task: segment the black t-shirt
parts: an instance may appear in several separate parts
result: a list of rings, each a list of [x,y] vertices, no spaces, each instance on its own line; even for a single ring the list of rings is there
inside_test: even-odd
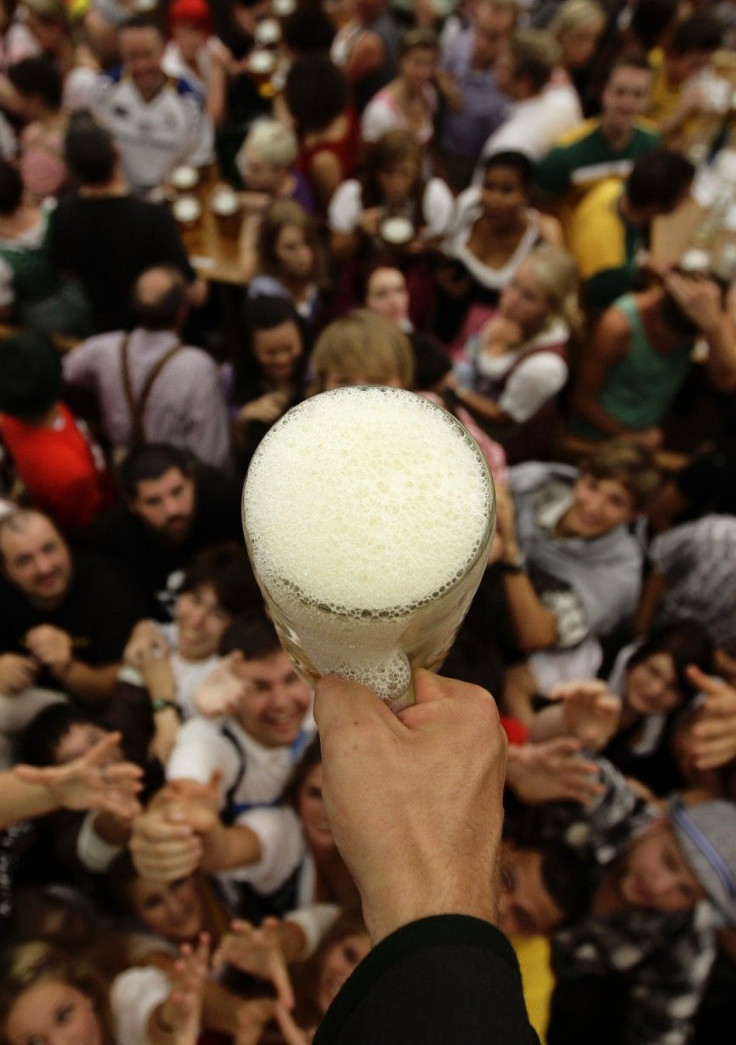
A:
[[[123,578],[112,564],[99,556],[80,552],[73,555],[73,575],[69,592],[61,606],[53,610],[43,610],[32,605],[21,591],[5,579],[0,579],[0,653],[28,653],[23,639],[28,631],[42,624],[50,624],[68,633],[72,637],[74,658],[91,666],[101,666],[119,661],[134,624],[145,616],[145,602],[134,583]],[[37,680],[37,685],[58,688],[58,683],[44,671]]]
[[[93,322],[96,332],[131,328],[134,322],[129,307],[130,292],[137,277],[152,265],[171,264],[181,269],[190,282],[196,275],[189,262],[174,218],[165,206],[127,196],[82,197],[76,196],[61,200],[52,217],[49,236],[51,258],[56,267],[77,277],[85,287],[93,309]]]
[[[718,445],[712,450],[697,457],[692,463],[677,474],[675,480],[678,487],[683,495],[690,503],[685,519],[698,518],[707,513],[736,514],[736,437],[732,436]]]
[[[227,541],[244,542],[240,518],[240,500],[241,486],[238,481],[214,469],[200,465],[196,474],[196,501],[195,516],[190,531],[183,541],[174,545],[166,543],[124,504],[118,504],[99,517],[84,535],[85,546],[105,555],[120,565],[135,581],[146,595],[149,605],[149,613],[162,620],[170,620],[175,595],[181,581],[181,574],[196,553],[210,546]]]

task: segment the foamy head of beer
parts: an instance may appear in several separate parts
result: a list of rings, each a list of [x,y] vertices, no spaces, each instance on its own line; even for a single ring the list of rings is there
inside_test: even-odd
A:
[[[452,587],[474,561],[487,533],[492,494],[486,466],[474,440],[448,413],[413,393],[387,388],[347,388],[321,394],[295,407],[266,435],[252,461],[244,492],[244,524],[255,568],[277,601],[280,594],[335,612],[361,618],[408,614]]]

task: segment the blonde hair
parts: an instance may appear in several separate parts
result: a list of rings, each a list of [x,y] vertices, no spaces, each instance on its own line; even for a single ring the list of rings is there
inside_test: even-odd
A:
[[[242,176],[247,159],[260,159],[275,168],[289,168],[294,162],[298,153],[298,141],[295,133],[276,120],[268,119],[259,119],[254,122],[242,144],[236,158],[236,164]]]
[[[567,323],[572,335],[578,335],[582,329],[583,319],[579,303],[579,274],[575,261],[566,251],[550,244],[544,244],[532,251],[522,264],[529,267],[542,288],[548,299],[551,309],[550,321],[557,316],[561,318]]]
[[[370,384],[398,383],[402,388],[412,389],[414,381],[414,360],[409,340],[398,326],[382,316],[367,309],[359,309],[329,325],[320,336],[313,351],[311,362],[315,378],[309,394],[315,394],[324,391],[328,373],[336,371],[347,378],[365,377]]]
[[[565,0],[557,9],[549,24],[548,29],[557,41],[564,32],[592,23],[596,23],[601,31],[605,25],[606,16],[602,6],[593,0]]]

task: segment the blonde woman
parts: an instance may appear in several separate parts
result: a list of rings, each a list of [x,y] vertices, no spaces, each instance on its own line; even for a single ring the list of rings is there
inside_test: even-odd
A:
[[[299,149],[298,139],[294,131],[276,120],[265,118],[254,121],[236,157],[236,165],[248,195],[245,202],[250,205],[248,209],[261,210],[276,199],[293,200],[301,204],[309,214],[315,213],[315,205],[306,177],[294,167]]]
[[[606,22],[606,15],[602,6],[593,0],[565,0],[557,9],[548,27],[560,48],[560,67],[571,79],[579,71],[585,69],[593,58]]]
[[[310,389],[310,395],[343,387],[363,385],[376,385],[412,389],[414,384],[415,364],[409,340],[397,324],[385,317],[367,309],[359,309],[329,325],[320,336],[313,350],[311,364],[314,379]]]
[[[506,449],[509,463],[536,458],[541,460],[549,453],[556,418],[555,399],[568,377],[567,351],[570,338],[579,330],[578,291],[578,273],[573,259],[559,248],[546,244],[531,252],[518,268],[502,292],[497,312],[466,345],[463,358],[456,364],[450,383],[459,400]]]

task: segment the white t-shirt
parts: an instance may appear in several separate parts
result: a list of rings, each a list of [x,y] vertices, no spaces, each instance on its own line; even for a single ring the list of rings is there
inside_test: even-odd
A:
[[[120,149],[125,177],[134,191],[143,191],[161,185],[175,168],[182,164],[201,166],[213,160],[214,128],[205,110],[203,97],[186,79],[167,80],[161,90],[148,103],[143,99],[132,79],[118,72],[100,75],[94,92],[92,112],[113,135]]]
[[[299,741],[290,747],[265,747],[249,736],[232,717],[211,720],[196,716],[182,726],[166,768],[167,778],[171,780],[184,778],[207,783],[216,769],[222,771],[221,798],[224,805],[228,792],[236,806],[267,805],[277,800],[305,745],[314,733],[314,722],[310,713],[305,719]]]
[[[161,969],[152,966],[129,968],[115,978],[110,991],[110,1001],[114,1024],[117,1045],[147,1045],[150,1041],[148,1030],[149,1021],[155,1009],[167,999],[171,989],[171,983]]]
[[[387,87],[373,97],[364,111],[361,121],[361,134],[364,141],[369,142],[375,141],[388,131],[396,129],[410,129],[405,116],[396,104],[394,97]],[[430,115],[415,136],[420,145],[425,146],[431,141],[434,133],[433,119],[437,106],[436,91],[428,84],[424,92],[426,102]]]
[[[539,160],[563,134],[579,125],[584,120],[578,95],[570,84],[548,84],[539,95],[512,104],[509,115],[502,125],[490,136],[483,147],[473,178],[473,184],[482,183],[485,161],[497,152],[510,150],[522,152],[535,162]]]
[[[454,199],[449,188],[443,180],[438,178],[431,178],[427,181],[422,203],[422,218],[424,225],[423,232],[428,237],[444,236],[450,226],[454,210]],[[362,187],[358,179],[348,179],[340,185],[333,196],[328,209],[328,225],[331,231],[347,234],[354,231],[365,208],[362,199]],[[411,211],[407,216],[412,217]]]
[[[194,662],[184,660],[176,651],[178,632],[178,626],[175,622],[165,624],[157,624],[158,629],[168,641],[171,648],[170,661],[176,684],[176,701],[185,720],[198,713],[193,704],[194,695],[200,687],[220,662],[220,658],[215,654],[203,660]]]

